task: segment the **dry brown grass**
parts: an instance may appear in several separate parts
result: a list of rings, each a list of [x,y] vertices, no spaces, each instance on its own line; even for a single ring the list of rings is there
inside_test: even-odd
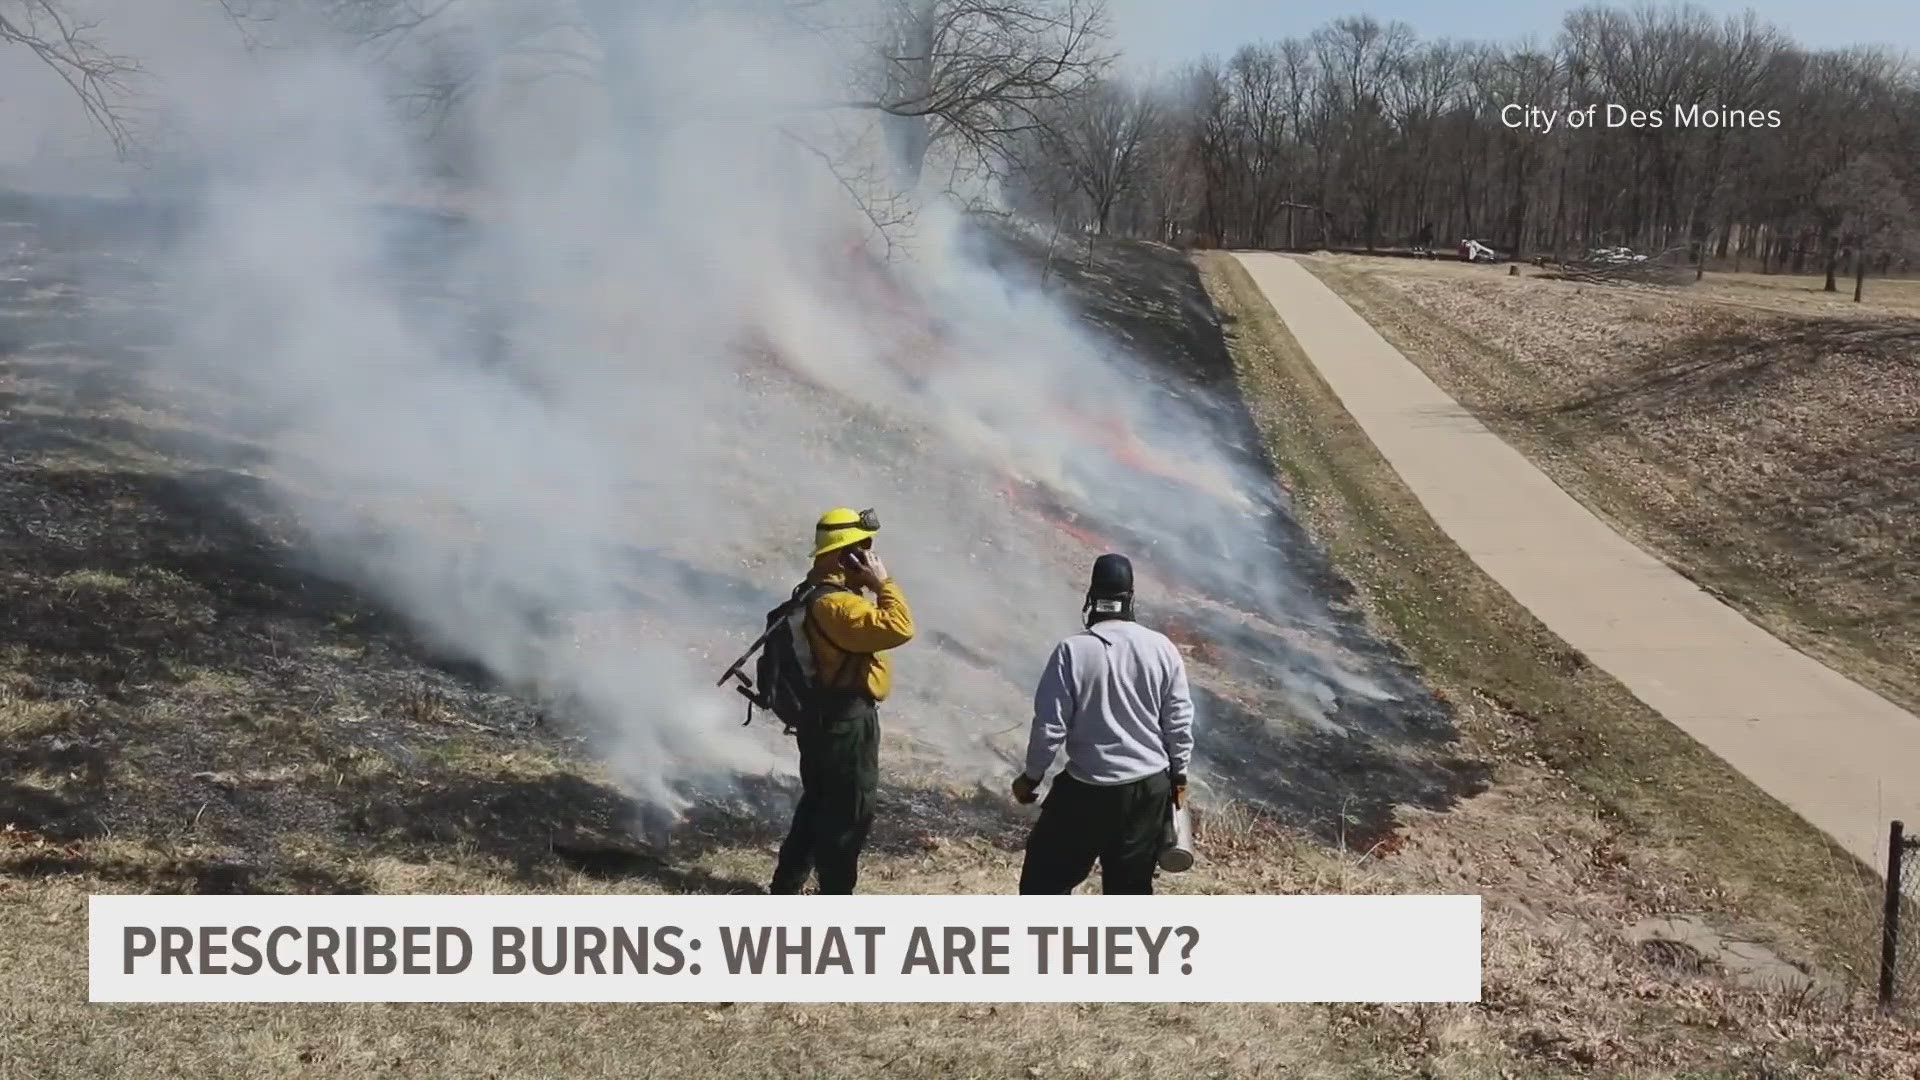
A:
[[[1486,898],[1485,1002],[1458,1006],[88,1006],[84,1000],[85,896],[97,892],[725,892],[754,890],[769,872],[788,789],[750,783],[737,804],[702,806],[664,851],[638,842],[632,807],[590,755],[523,702],[424,662],[404,633],[325,582],[292,574],[259,535],[193,501],[168,459],[46,438],[46,454],[9,458],[9,494],[39,545],[0,573],[0,701],[25,719],[0,735],[0,802],[14,821],[0,832],[0,1077],[163,1076],[1114,1076],[1459,1077],[1891,1076],[1913,1071],[1920,1047],[1843,996],[1813,999],[1750,988],[1675,951],[1635,949],[1623,931],[1643,915],[1687,910],[1847,983],[1870,881],[1836,875],[1832,852],[1550,640],[1443,543],[1274,328],[1216,273],[1211,285],[1234,324],[1239,381],[1307,517],[1356,582],[1376,624],[1403,642],[1445,695],[1474,754],[1499,763],[1489,789],[1448,812],[1401,811],[1397,829],[1348,844],[1321,845],[1246,804],[1202,807],[1200,867],[1163,884],[1183,892],[1478,892]],[[982,894],[1013,890],[1027,817],[1001,796],[907,769],[914,754],[895,739],[863,891]]]
[[[1240,810],[1216,810],[1202,835],[1206,860],[1195,873],[1168,880],[1173,892],[1481,892],[1486,898],[1485,1002],[1477,1006],[705,1006],[89,1006],[84,1003],[85,896],[91,892],[195,889],[219,854],[186,838],[171,847],[106,839],[66,846],[15,833],[0,836],[0,969],[9,973],[0,1009],[0,1062],[11,1076],[115,1075],[136,1055],[144,1073],[193,1077],[242,1068],[247,1075],[704,1076],[1110,1076],[1120,1069],[1172,1076],[1458,1077],[1617,1076],[1892,1076],[1920,1061],[1912,1035],[1837,1002],[1741,988],[1711,969],[1699,970],[1626,946],[1619,929],[1638,912],[1698,904],[1679,872],[1543,769],[1511,766],[1498,788],[1451,814],[1412,815],[1388,851],[1342,852],[1305,843]],[[430,862],[358,854],[323,835],[284,838],[303,858],[338,864],[366,888],[384,892],[661,892],[666,886],[638,875],[567,873],[533,885],[512,864],[476,851],[439,850]],[[1015,852],[964,840],[877,855],[867,863],[871,889],[889,892],[1005,892],[1017,869]],[[747,843],[702,852],[691,868],[718,878],[765,869],[767,846]]]
[[[57,730],[72,722],[76,714],[76,708],[72,702],[60,700],[44,700],[22,695],[11,689],[0,689],[0,738],[15,740],[31,739],[47,732]]]
[[[1716,893],[1735,893],[1762,921],[1797,929],[1840,966],[1865,966],[1872,937],[1874,889],[1856,862],[1663,719],[1554,636],[1454,547],[1348,416],[1236,261],[1207,256],[1209,288],[1225,315],[1247,397],[1301,515],[1360,586],[1363,603],[1380,629],[1408,647],[1433,685],[1461,714],[1462,731],[1500,761],[1535,761],[1562,773],[1609,815],[1628,823],[1640,842],[1678,852],[1681,862],[1699,868]]]
[[[1842,275],[1838,281],[1839,292],[1824,292],[1824,276],[1815,274],[1763,274],[1755,272],[1711,271],[1694,286],[1707,298],[1801,314],[1834,314],[1870,312],[1905,314],[1920,313],[1920,278],[1868,278],[1860,305],[1852,301],[1852,278]]]
[[[1914,314],[1920,311],[1920,278],[1868,278],[1862,303],[1852,303],[1852,279],[1842,277],[1839,292],[1825,293],[1823,274],[1764,274],[1748,271],[1711,270],[1696,283],[1689,269],[1682,274],[1686,293],[1692,301],[1800,315],[1847,315]],[[1451,259],[1420,260],[1320,253],[1315,259],[1382,271],[1394,275],[1470,283],[1507,278],[1507,264],[1467,264]],[[1541,277],[1541,272],[1532,267],[1521,266],[1522,281]]]
[[[1223,256],[1205,256],[1202,262],[1214,300],[1226,317],[1242,387],[1301,515],[1360,586],[1362,602],[1377,623],[1409,648],[1437,690],[1459,709],[1461,728],[1477,749],[1505,763],[1492,791],[1450,815],[1450,826],[1473,836],[1461,862],[1513,859],[1512,843],[1584,844],[1593,862],[1631,864],[1639,875],[1608,910],[1598,907],[1530,924],[1549,940],[1572,939],[1605,950],[1603,926],[1618,925],[1636,913],[1694,907],[1795,953],[1794,941],[1844,982],[1871,973],[1878,880],[1869,872],[1564,647],[1448,542],[1349,418],[1237,263]],[[1483,883],[1490,911],[1512,906],[1534,919],[1582,889],[1526,872],[1521,880]],[[1601,1028],[1623,1021],[1616,1002],[1592,1001],[1584,1014]],[[1511,798],[1516,782],[1538,793],[1538,801]],[[1496,966],[1490,915],[1489,986]]]
[[[1647,548],[1784,639],[1914,709],[1920,706],[1920,485],[1920,323],[1911,302],[1920,283],[1876,282],[1882,301],[1864,311],[1778,280],[1710,275],[1704,287],[1677,289],[1587,287],[1533,277],[1509,278],[1467,268],[1342,257],[1306,263],[1437,382],[1590,507]]]

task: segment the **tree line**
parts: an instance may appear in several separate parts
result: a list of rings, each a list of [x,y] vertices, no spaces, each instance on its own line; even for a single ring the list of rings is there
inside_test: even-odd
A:
[[[1337,19],[1305,37],[1244,46],[1226,60],[1206,59],[1173,77],[1148,82],[1110,74],[1054,101],[1046,125],[1025,138],[1007,187],[1025,213],[1096,234],[1124,234],[1198,246],[1389,248],[1448,247],[1473,237],[1508,257],[1577,256],[1603,246],[1759,270],[1824,270],[1831,276],[1849,260],[1863,273],[1904,263],[1913,235],[1910,207],[1920,204],[1920,77],[1901,56],[1876,48],[1809,50],[1751,14],[1719,19],[1694,7],[1587,7],[1571,12],[1551,43],[1492,44],[1422,39],[1407,25],[1360,16]]]
[[[838,173],[882,233],[897,220],[893,200],[962,175],[994,180],[1004,204],[1064,230],[1151,237],[1189,246],[1445,248],[1472,237],[1515,259],[1624,245],[1653,256],[1771,271],[1838,270],[1850,259],[1857,275],[1902,265],[1917,234],[1911,209],[1920,204],[1920,78],[1905,59],[1881,48],[1808,49],[1750,13],[1721,19],[1695,7],[1585,7],[1569,13],[1551,42],[1484,43],[1421,38],[1409,25],[1360,16],[1336,19],[1306,36],[1250,45],[1158,80],[1126,76],[1110,43],[1102,0],[661,0],[649,18],[748,16],[851,46],[844,92],[791,105],[795,151]],[[516,0],[212,0],[250,45],[282,26],[324,25],[406,72],[397,92],[457,173],[461,107],[477,87],[498,84],[505,65],[607,78],[636,62],[624,54],[620,5]],[[138,61],[105,48],[94,24],[75,19],[60,0],[0,0],[0,39],[57,72],[118,147],[134,141],[126,98]],[[867,116],[879,131],[885,161],[853,160],[840,148],[807,143],[806,121],[826,109]]]

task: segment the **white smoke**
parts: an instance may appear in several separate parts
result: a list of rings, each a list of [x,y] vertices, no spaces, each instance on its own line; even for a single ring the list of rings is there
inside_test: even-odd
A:
[[[672,811],[700,784],[785,766],[783,747],[764,729],[738,725],[739,700],[711,684],[763,611],[803,574],[813,518],[829,506],[880,507],[881,549],[914,603],[923,638],[898,654],[900,691],[887,716],[951,769],[1001,769],[984,736],[1023,723],[1030,683],[1054,638],[1073,628],[1091,555],[1002,493],[1009,472],[1151,542],[1132,554],[1145,580],[1202,582],[1250,619],[1312,637],[1326,618],[1271,557],[1257,509],[1270,482],[1236,464],[1195,409],[1094,339],[1057,301],[975,258],[965,217],[923,194],[888,296],[852,271],[849,238],[874,239],[854,194],[875,197],[872,118],[810,105],[843,97],[859,39],[726,15],[653,16],[643,25],[557,2],[537,60],[503,20],[526,5],[474,1],[450,8],[466,63],[485,73],[459,112],[472,214],[445,235],[423,237],[374,202],[377,193],[433,189],[437,167],[394,91],[420,72],[415,58],[357,48],[314,28],[278,23],[282,46],[174,72],[164,83],[196,209],[165,274],[176,333],[161,380],[217,386],[247,415],[271,417],[267,471],[322,558],[408,615],[436,643],[474,659],[506,683],[568,700],[638,798]],[[1331,648],[1302,650],[1282,666],[1283,689],[1305,716],[1382,693]],[[1188,480],[1144,488],[1107,441],[1112,430],[1138,439]],[[871,13],[848,1],[836,25],[859,27]]]

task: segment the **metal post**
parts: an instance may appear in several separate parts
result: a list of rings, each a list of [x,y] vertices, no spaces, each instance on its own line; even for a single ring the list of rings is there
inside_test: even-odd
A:
[[[1882,1011],[1891,1011],[1895,993],[1895,973],[1897,961],[1900,910],[1902,865],[1905,846],[1904,827],[1902,821],[1894,820],[1890,826],[1886,886],[1884,906],[1880,977],[1878,991],[1879,1005]]]

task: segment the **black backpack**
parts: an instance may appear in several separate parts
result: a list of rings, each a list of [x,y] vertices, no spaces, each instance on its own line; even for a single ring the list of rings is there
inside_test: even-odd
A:
[[[834,687],[818,687],[808,673],[813,666],[804,625],[814,601],[827,593],[848,591],[845,586],[828,583],[801,583],[789,599],[767,613],[766,628],[751,690],[741,689],[748,699],[747,724],[751,722],[754,707],[771,712],[783,723],[787,735],[800,735],[812,731],[819,722],[819,711],[828,691],[852,687],[853,677],[865,669],[853,661],[864,654],[846,653],[839,679]]]

